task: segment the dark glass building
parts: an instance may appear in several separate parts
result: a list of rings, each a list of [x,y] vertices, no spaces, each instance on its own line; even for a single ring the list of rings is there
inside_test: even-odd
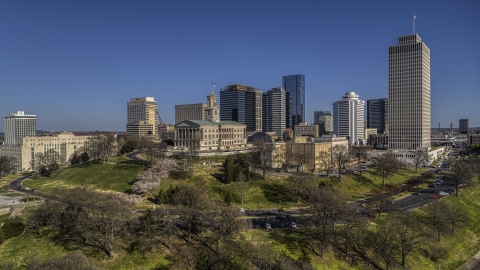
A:
[[[459,122],[459,132],[462,134],[468,134],[469,124],[469,119],[460,119]]]
[[[220,94],[220,121],[235,121],[246,125],[247,131],[251,131],[262,132],[262,93],[259,89],[249,86],[234,84],[235,85],[230,85],[221,89]]]
[[[367,100],[367,128],[376,128],[378,133],[382,134],[386,131],[388,123],[388,100],[387,98],[377,99]]]
[[[305,122],[305,75],[298,74],[294,75],[283,76],[283,87],[288,94],[287,97],[287,110],[286,108],[287,116],[286,115],[287,122],[287,128],[292,128],[300,123]],[[289,103],[290,103],[288,99],[291,99],[291,106],[289,109]],[[291,116],[289,114],[291,110]],[[288,120],[291,119],[291,121]]]

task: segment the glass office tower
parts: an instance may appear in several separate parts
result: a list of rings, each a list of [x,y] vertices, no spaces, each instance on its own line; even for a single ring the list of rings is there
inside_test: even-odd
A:
[[[287,128],[292,128],[300,123],[305,122],[305,75],[298,74],[294,75],[283,76],[283,89],[290,95],[288,95],[291,100],[291,108],[288,108],[289,102],[287,102],[287,110],[286,108],[287,116],[286,115],[287,123]],[[291,115],[287,115],[290,113],[291,111]]]

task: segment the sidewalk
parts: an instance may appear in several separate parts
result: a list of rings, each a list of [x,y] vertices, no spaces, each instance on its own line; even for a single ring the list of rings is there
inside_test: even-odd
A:
[[[475,255],[459,268],[457,269],[460,270],[467,270],[476,269],[480,269],[480,252],[479,252]]]

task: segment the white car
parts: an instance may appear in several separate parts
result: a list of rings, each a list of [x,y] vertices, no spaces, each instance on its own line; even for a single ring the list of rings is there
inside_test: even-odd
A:
[[[439,196],[443,196],[442,197],[450,195],[449,194],[449,193],[442,191],[440,191],[439,194]]]

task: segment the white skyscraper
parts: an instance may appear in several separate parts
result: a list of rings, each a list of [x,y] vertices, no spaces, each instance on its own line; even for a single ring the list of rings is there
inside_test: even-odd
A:
[[[395,149],[414,150],[418,148],[429,148],[431,144],[430,140],[431,136],[430,131],[431,126],[430,89],[430,51],[417,34],[398,37],[398,45],[389,47],[389,92],[388,96],[389,106],[388,126],[389,132],[389,149]]]
[[[364,101],[359,100],[359,96],[354,93],[356,92],[348,92],[343,96],[343,100],[333,102],[333,132],[338,136],[344,137],[348,137],[351,144],[358,144],[360,139],[361,141],[364,137]]]
[[[11,145],[15,144],[15,138],[24,137],[36,137],[36,115],[30,115],[26,114],[22,111],[16,111],[18,112],[8,114],[4,118],[4,141],[5,145]]]
[[[127,136],[147,136],[156,137],[158,132],[158,108],[157,101],[155,101],[153,97],[141,97],[139,98],[131,98],[127,105],[127,124],[126,126]]]

